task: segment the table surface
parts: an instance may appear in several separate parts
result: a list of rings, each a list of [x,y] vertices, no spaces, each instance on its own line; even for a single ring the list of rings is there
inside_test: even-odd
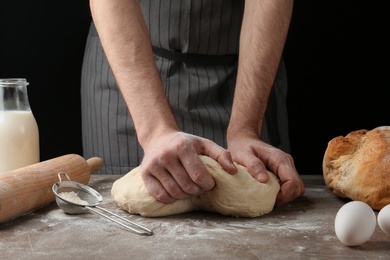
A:
[[[117,207],[110,196],[112,184],[119,176],[92,175],[88,185],[100,192],[103,197],[103,202],[100,206],[128,219],[153,230],[153,236],[140,236],[105,218],[90,211],[80,215],[68,215],[58,208],[55,202],[33,212],[4,223],[0,223],[0,250],[2,259],[298,259],[384,259],[390,257],[390,236],[386,235],[378,226],[370,240],[360,246],[348,247],[342,244],[337,238],[334,231],[334,219],[340,207],[347,202],[332,195],[325,185],[322,175],[302,175],[306,189],[305,195],[286,205],[274,209],[271,213],[255,218],[239,218],[223,216],[219,214],[206,212],[195,212],[160,218],[147,218],[136,215],[131,215]]]

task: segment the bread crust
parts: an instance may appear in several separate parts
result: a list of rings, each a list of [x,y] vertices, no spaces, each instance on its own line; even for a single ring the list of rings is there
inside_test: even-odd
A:
[[[379,210],[390,203],[390,126],[381,126],[370,130],[365,129],[353,131],[344,137],[340,136],[336,137],[329,141],[324,155],[322,168],[325,182],[330,191],[338,197],[351,199],[364,202],[371,206],[374,210]]]

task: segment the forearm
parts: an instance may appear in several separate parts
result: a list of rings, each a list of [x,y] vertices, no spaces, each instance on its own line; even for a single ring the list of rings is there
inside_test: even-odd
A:
[[[228,130],[228,139],[240,133],[245,133],[258,136],[260,133],[264,115],[267,105],[268,98],[275,78],[282,54],[292,13],[293,1],[277,0],[247,0],[245,3],[245,8],[240,40],[239,59],[238,71],[235,94],[230,122]]]
[[[147,28],[142,15],[138,1],[128,0],[117,0],[113,1],[97,0],[90,0],[92,16],[109,63],[133,119],[141,145],[146,145],[151,140],[151,136],[166,131],[178,130],[165,95],[158,71],[155,64]]]

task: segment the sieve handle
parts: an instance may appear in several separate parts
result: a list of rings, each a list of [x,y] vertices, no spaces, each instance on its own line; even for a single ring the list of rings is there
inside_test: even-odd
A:
[[[86,208],[120,225],[140,235],[144,235],[147,236],[153,235],[153,231],[142,226],[138,224],[124,218],[105,209],[98,206],[83,206]],[[128,223],[139,228],[139,229],[134,228],[123,223],[95,209],[96,208],[118,218],[124,222]]]

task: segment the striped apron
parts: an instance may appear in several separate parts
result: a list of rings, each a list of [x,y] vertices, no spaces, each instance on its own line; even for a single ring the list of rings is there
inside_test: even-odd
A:
[[[240,30],[244,6],[244,0],[141,0],[141,8],[150,33],[155,59],[168,99],[177,122],[182,131],[207,138],[226,148],[226,132],[230,116],[237,70],[237,60]],[[133,122],[106,58],[93,23],[92,22],[87,40],[82,69],[81,88],[83,155],[86,158],[97,156],[104,159],[105,165],[97,174],[125,174],[140,164],[143,157],[143,151],[137,139]],[[281,62],[267,108],[261,139],[287,152],[290,151],[286,103],[287,85],[285,66]]]

